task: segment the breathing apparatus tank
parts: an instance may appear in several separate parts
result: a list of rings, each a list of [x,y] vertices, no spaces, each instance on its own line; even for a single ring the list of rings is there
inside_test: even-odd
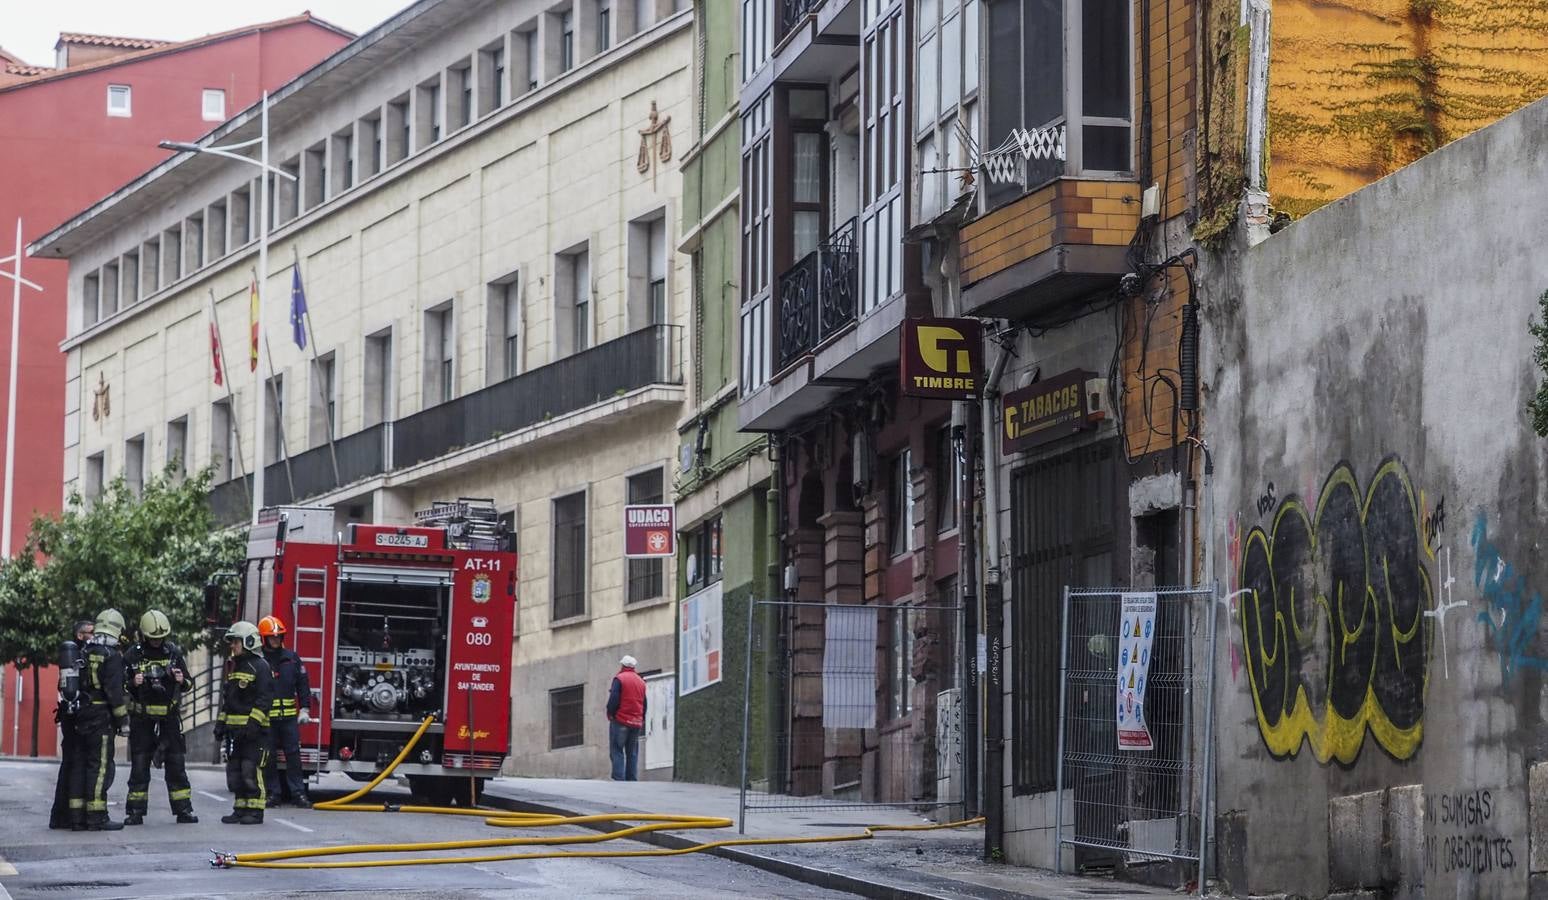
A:
[[[80,686],[79,675],[84,663],[81,647],[74,639],[61,641],[57,660],[60,672],[59,681],[59,690],[62,698],[72,711],[78,706],[80,697]]]

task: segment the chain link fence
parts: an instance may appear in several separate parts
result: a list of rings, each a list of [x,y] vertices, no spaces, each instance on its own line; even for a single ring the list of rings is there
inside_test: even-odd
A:
[[[1208,844],[1208,809],[1215,631],[1214,587],[1142,589],[1066,587],[1063,608],[1057,786],[1061,797],[1069,790],[1073,803],[1060,803],[1055,832],[1062,867],[1064,846],[1076,847],[1077,865],[1137,865],[1160,860],[1199,863]],[[1203,643],[1194,641],[1195,626],[1204,628]]]
[[[851,605],[810,602],[753,600],[748,619],[742,743],[740,820],[744,831],[747,813],[755,811],[902,808],[941,817],[960,816],[964,796],[967,748],[962,726],[960,607],[941,605]],[[749,763],[749,739],[762,748]],[[759,702],[753,702],[753,680],[760,681]]]

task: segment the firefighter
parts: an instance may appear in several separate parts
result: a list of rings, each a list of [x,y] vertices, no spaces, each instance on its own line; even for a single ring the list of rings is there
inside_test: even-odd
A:
[[[60,668],[59,690],[60,698],[56,707],[55,716],[61,732],[60,764],[54,802],[50,817],[49,829],[71,829],[71,777],[74,767],[78,765],[79,745],[76,732],[78,711],[80,704],[80,677],[82,673],[85,648],[94,633],[94,623],[88,619],[75,622],[72,638],[61,643],[59,664]]]
[[[272,673],[274,684],[274,697],[270,710],[270,741],[265,775],[268,807],[278,807],[282,801],[304,809],[311,807],[300,759],[299,725],[310,721],[310,710],[314,703],[306,670],[297,653],[283,646],[286,628],[282,621],[271,615],[261,619],[257,625],[264,644],[263,655]],[[285,778],[279,777],[277,751],[285,753]]]
[[[171,625],[167,615],[153,608],[144,613],[140,621],[140,641],[127,652],[125,661],[129,679],[130,713],[129,745],[131,764],[128,786],[125,825],[141,825],[147,812],[152,760],[159,749],[162,757],[171,809],[179,824],[193,824],[199,821],[193,813],[190,784],[185,765],[186,746],[181,727],[180,703],[184,692],[192,687],[185,660],[178,646],[170,640]]]
[[[250,622],[238,621],[225,632],[231,660],[225,679],[222,711],[215,727],[216,738],[226,740],[228,753],[226,767],[227,783],[234,796],[233,812],[220,820],[225,824],[262,824],[265,805],[265,789],[262,772],[266,763],[269,726],[269,710],[273,697],[272,678],[268,664],[260,654],[261,640],[257,627]]]
[[[118,646],[124,627],[123,616],[112,608],[101,611],[94,625],[94,632],[84,652],[85,669],[80,678],[81,704],[75,721],[78,747],[77,763],[73,770],[70,803],[73,830],[112,831],[123,829],[123,823],[108,820],[107,794],[115,775],[115,739],[127,724],[127,702],[124,665]]]

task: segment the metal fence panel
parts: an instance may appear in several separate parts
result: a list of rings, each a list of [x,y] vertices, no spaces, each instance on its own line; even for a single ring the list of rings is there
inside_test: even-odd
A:
[[[954,673],[962,657],[958,606],[924,605],[861,605],[752,600],[746,639],[747,661],[742,742],[742,824],[749,810],[901,808],[952,815],[963,802],[966,756],[962,742],[960,689]],[[759,772],[748,769],[748,740],[759,740],[766,749]],[[749,701],[754,677],[773,687],[757,711]]]
[[[1207,843],[1207,778],[1213,726],[1211,715],[1215,592],[1213,587],[1139,589],[1066,587],[1062,618],[1058,791],[1071,793],[1073,804],[1057,803],[1056,843],[1082,849],[1089,860],[1131,863],[1146,860],[1200,861]],[[1151,747],[1121,747],[1120,728],[1136,736],[1133,708],[1125,708],[1124,689],[1139,687]],[[1124,595],[1136,597],[1136,608],[1153,597],[1153,634],[1143,614],[1124,619]],[[1194,659],[1193,623],[1208,621],[1203,660]],[[1130,666],[1129,651],[1137,657],[1141,647],[1147,655],[1144,666]],[[1124,625],[1137,630],[1128,643],[1120,632]]]

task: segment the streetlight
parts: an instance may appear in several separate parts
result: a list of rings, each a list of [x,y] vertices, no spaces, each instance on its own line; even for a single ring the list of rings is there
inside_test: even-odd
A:
[[[23,285],[42,292],[42,287],[21,276],[21,263],[23,254],[22,233],[22,220],[18,218],[16,226],[16,243],[13,255],[0,260],[0,265],[11,262],[12,272],[0,271],[0,278],[9,278],[12,283],[12,308],[5,463],[4,468],[4,496],[3,525],[0,525],[0,556],[10,558],[14,501],[13,501],[15,444],[21,289]]]
[[[261,105],[261,130],[258,138],[221,147],[207,146],[187,142],[161,141],[158,145],[165,149],[191,153],[208,153],[259,167],[266,175],[260,179],[260,217],[257,312],[254,318],[259,325],[261,336],[266,287],[269,233],[270,227],[268,173],[296,182],[296,177],[269,164],[268,91],[263,91]],[[257,527],[259,513],[263,505],[265,467],[261,456],[266,434],[262,395],[267,379],[273,374],[265,372],[266,354],[259,352],[258,378],[254,394],[254,449],[252,526]],[[255,159],[236,152],[257,145],[259,149],[259,158]]]

